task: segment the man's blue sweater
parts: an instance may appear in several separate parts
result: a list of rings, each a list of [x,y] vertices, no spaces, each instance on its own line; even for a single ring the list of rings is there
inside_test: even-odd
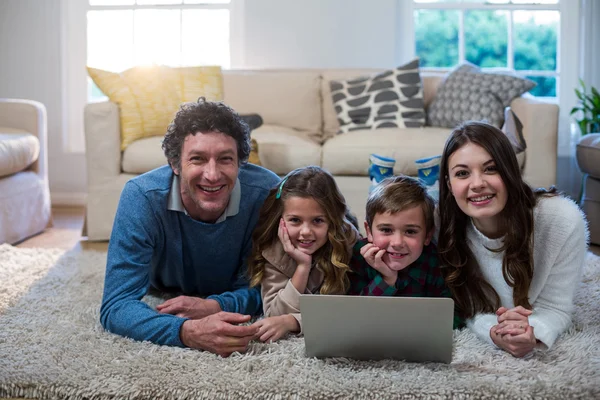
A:
[[[167,209],[168,199],[174,174],[169,166],[164,166],[134,178],[127,183],[122,192],[110,239],[103,297],[100,313],[101,322],[104,328],[114,333],[141,341],[145,340],[166,345],[183,346],[179,336],[181,325],[187,319],[159,313],[141,301],[151,286],[161,291],[187,295],[205,297],[216,300],[224,311],[253,315],[261,310],[260,292],[257,288],[249,289],[246,274],[246,260],[251,250],[251,236],[257,221],[259,211],[268,193],[279,181],[278,176],[266,169],[250,164],[240,166],[238,178],[241,185],[241,200],[238,214],[227,217],[223,222],[212,224],[195,220],[184,213]]]

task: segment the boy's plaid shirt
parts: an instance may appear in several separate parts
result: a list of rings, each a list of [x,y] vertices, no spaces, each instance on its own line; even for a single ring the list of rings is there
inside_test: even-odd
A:
[[[353,254],[349,266],[352,271],[348,274],[350,281],[349,295],[379,296],[414,297],[451,297],[451,293],[445,284],[441,271],[436,247],[433,242],[423,248],[422,253],[418,259],[406,268],[398,272],[398,276],[395,286],[389,286],[378,271],[369,265],[360,253],[360,248],[369,242],[365,239],[360,239],[353,248]],[[454,323],[455,329],[463,325],[463,321],[457,317],[455,312]]]

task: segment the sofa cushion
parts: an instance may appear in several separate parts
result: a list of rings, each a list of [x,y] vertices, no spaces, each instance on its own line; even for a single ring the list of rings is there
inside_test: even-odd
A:
[[[272,125],[264,125],[252,132],[252,138],[258,142],[259,148],[259,155],[262,166],[280,175],[284,175],[296,168],[312,165],[321,165],[321,146],[308,138],[302,133],[290,128]]]
[[[348,80],[331,80],[330,85],[332,99],[340,126],[339,134],[354,130],[387,128],[392,127],[423,127],[425,120],[425,114],[423,98],[423,90],[419,72],[419,60],[418,58],[393,70],[386,70],[375,75],[354,77]]]
[[[199,96],[204,96],[209,100],[222,100],[222,85],[220,67],[195,67],[173,68],[161,66],[135,67],[119,73],[87,67],[88,73],[100,90],[109,97],[110,101],[118,104],[120,112],[121,144],[121,150],[125,150],[127,146],[139,139],[152,136],[163,136],[169,124],[173,119],[181,103],[187,101],[196,101]]]
[[[385,128],[375,132],[371,130],[353,131],[329,139],[323,146],[323,167],[335,175],[368,175],[369,155],[373,153],[386,157],[394,158],[396,162],[394,169],[394,174],[400,173],[414,176],[418,173],[415,164],[415,160],[441,154],[446,140],[452,130],[445,128],[423,127],[425,128]]]
[[[257,113],[263,118],[264,124],[289,127],[297,129],[307,137],[317,142],[321,141],[321,127],[322,123],[320,83],[320,74],[316,71],[242,71],[231,70],[223,72],[224,86],[224,102],[241,114]]]
[[[36,136],[22,130],[0,127],[0,177],[10,175],[24,170],[37,160],[39,156],[40,148],[39,140]]]
[[[394,175],[401,174],[416,176],[417,172],[416,160],[442,154],[445,143],[452,130],[447,128],[430,127],[422,128],[384,128],[375,133],[371,130],[355,131],[336,136],[330,139],[323,145],[322,166],[335,175],[368,175],[369,159],[370,154],[374,153],[378,155],[395,159]],[[525,151],[516,155],[519,165],[523,167],[525,160]]]
[[[323,141],[328,139],[336,135],[340,127],[335,109],[333,104],[329,82],[332,80],[343,80],[350,79],[357,76],[372,75],[382,71],[381,69],[330,69],[321,71],[323,76],[321,89],[323,100]],[[445,74],[439,73],[421,72],[421,77],[423,88],[423,94],[425,108],[432,102],[439,84],[441,83]]]
[[[453,128],[463,122],[470,120],[484,120],[498,128],[502,126],[505,107],[509,106],[512,100],[533,88],[537,84],[530,80],[511,75],[482,72],[479,67],[466,62],[453,70],[447,77],[437,90],[435,98],[427,110],[427,125]]]
[[[163,138],[163,136],[152,136],[154,137],[143,138],[133,142],[124,150],[121,165],[123,172],[134,174],[141,174],[167,164],[167,160],[161,147]]]

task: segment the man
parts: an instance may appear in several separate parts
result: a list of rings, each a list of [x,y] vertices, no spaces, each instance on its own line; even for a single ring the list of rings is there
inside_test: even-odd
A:
[[[201,100],[183,105],[168,128],[162,146],[169,164],[132,179],[126,184],[121,195],[109,245],[104,292],[100,315],[101,324],[111,332],[138,340],[146,340],[165,345],[184,346],[207,350],[226,357],[235,351],[245,351],[256,333],[256,327],[239,325],[261,310],[260,292],[255,288],[249,290],[246,274],[246,259],[251,249],[251,236],[257,220],[259,210],[270,189],[280,181],[277,175],[261,167],[246,163],[250,152],[249,126],[227,105]],[[178,295],[153,309],[140,300],[151,289]]]

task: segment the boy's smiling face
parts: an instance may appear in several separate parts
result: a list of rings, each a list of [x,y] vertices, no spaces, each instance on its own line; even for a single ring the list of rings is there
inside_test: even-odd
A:
[[[376,246],[387,251],[383,256],[383,260],[390,269],[397,271],[403,270],[419,258],[422,252],[424,246],[430,243],[433,232],[427,233],[424,213],[422,206],[418,205],[393,214],[388,212],[382,214],[378,213],[374,217],[371,229],[366,222],[365,225],[368,240]]]

